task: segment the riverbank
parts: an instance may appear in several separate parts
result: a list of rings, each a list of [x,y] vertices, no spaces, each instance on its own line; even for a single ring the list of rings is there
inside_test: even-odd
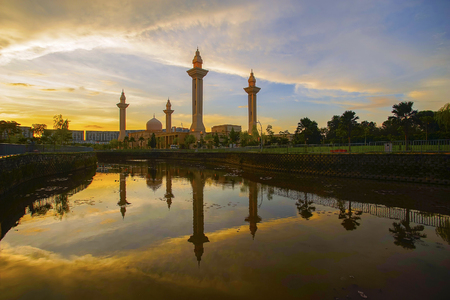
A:
[[[282,172],[339,177],[370,179],[405,182],[417,182],[450,185],[450,154],[444,154],[315,154],[281,154],[259,153],[242,153],[236,152],[220,153],[169,151],[150,151],[146,152],[140,151],[96,151],[99,161],[110,162],[123,160],[142,159],[175,159],[224,163],[246,167]]]
[[[97,161],[96,153],[92,152],[86,152],[82,153],[32,153],[13,156],[0,159],[0,195],[6,192],[16,186],[27,181],[41,177],[52,175],[60,174],[82,169],[96,165]]]

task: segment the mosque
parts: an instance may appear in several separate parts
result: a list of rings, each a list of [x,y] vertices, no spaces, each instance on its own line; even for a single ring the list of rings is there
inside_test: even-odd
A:
[[[177,145],[184,144],[185,137],[189,135],[194,135],[197,141],[205,134],[208,134],[203,123],[203,79],[209,71],[202,68],[203,61],[197,48],[193,61],[193,68],[187,71],[188,75],[192,78],[192,123],[189,129],[172,127],[172,115],[174,111],[169,98],[166,102],[166,109],[162,111],[166,114],[165,129],[163,129],[162,123],[154,117],[147,122],[145,131],[141,131],[129,133],[129,138],[134,138],[133,148],[139,145],[143,138],[146,144],[153,134],[155,134],[158,149],[163,149],[168,148],[172,145]],[[248,80],[249,86],[244,88],[245,91],[248,95],[248,131],[250,135],[257,122],[257,116],[256,107],[257,109],[256,95],[261,88],[255,86],[256,80],[252,70]],[[127,101],[123,90],[117,107],[120,109],[120,126],[119,141],[123,141],[126,135],[126,108],[130,105],[124,101]],[[218,128],[226,130],[218,133],[227,134],[227,128],[232,128],[236,131],[241,131],[241,126],[227,124],[213,126],[211,132],[218,132]]]

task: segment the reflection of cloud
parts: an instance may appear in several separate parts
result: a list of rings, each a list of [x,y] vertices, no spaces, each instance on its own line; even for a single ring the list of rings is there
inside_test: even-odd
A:
[[[49,228],[28,228],[24,230],[20,230],[18,233],[22,235],[34,235],[50,230]]]

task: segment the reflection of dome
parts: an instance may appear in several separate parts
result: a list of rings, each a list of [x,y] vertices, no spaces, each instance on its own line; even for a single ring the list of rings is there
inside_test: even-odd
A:
[[[154,117],[152,119],[147,122],[146,126],[146,130],[152,132],[161,132],[162,130],[162,123]]]

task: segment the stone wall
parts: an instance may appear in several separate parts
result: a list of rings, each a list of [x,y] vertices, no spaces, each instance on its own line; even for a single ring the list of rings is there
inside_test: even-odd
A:
[[[0,194],[2,194],[13,187],[19,184],[35,178],[63,173],[85,168],[95,165],[97,161],[96,153],[92,152],[86,152],[84,153],[46,153],[44,154],[32,153],[13,156],[0,159]]]
[[[314,175],[385,180],[443,184],[450,184],[450,154],[444,154],[279,154],[222,152],[224,153],[162,152],[153,151],[145,152],[97,152],[99,161],[116,161],[122,159],[177,159],[216,162],[283,172],[293,172]]]

